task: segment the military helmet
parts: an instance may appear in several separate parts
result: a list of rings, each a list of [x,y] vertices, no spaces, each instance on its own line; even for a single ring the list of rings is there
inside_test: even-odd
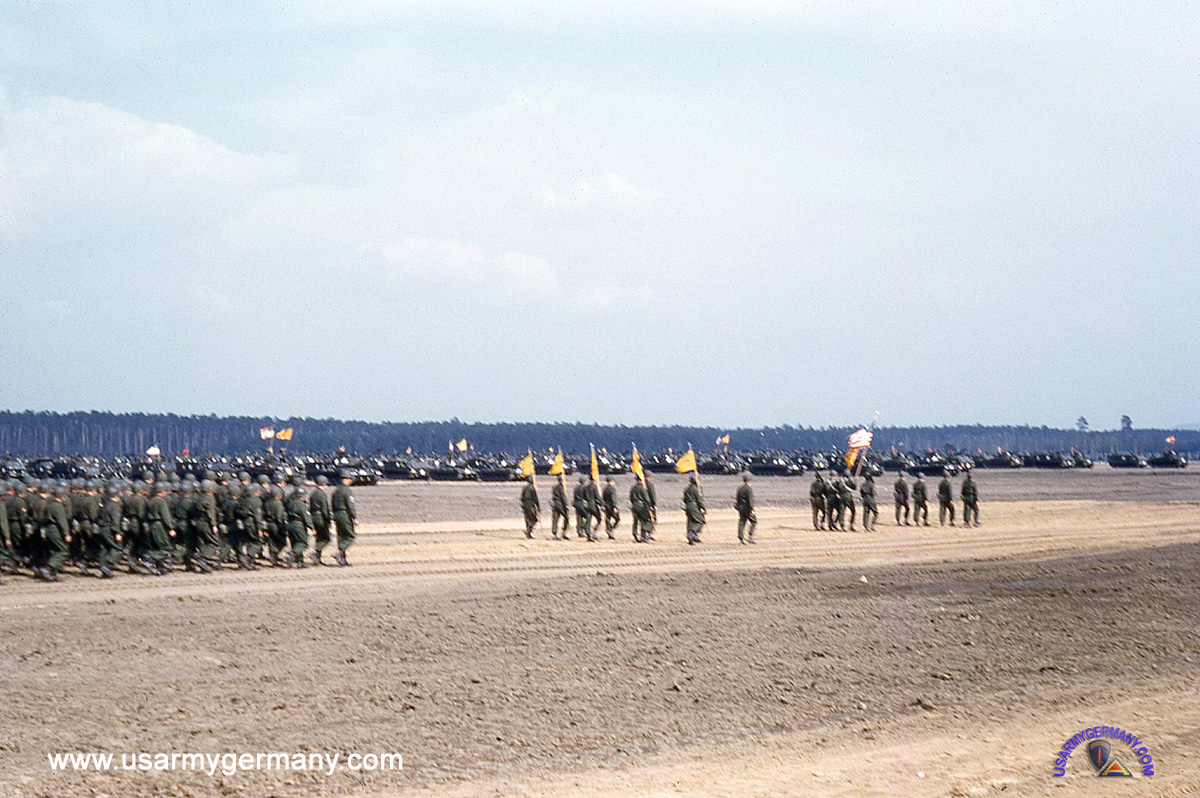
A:
[[[329,478],[323,474],[317,476],[316,481],[317,485],[325,486],[329,484]]]
[[[217,490],[217,486],[214,480],[206,479],[200,484],[200,491],[207,493],[212,493]]]

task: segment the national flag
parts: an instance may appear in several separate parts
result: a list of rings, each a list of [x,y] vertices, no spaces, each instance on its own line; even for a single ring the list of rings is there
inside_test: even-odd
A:
[[[469,444],[465,438],[463,438],[455,444],[455,446],[459,452],[464,452],[468,451]]]
[[[187,458],[190,456],[190,452],[188,447],[186,447],[182,450],[181,455],[183,458]]]
[[[640,480],[644,480],[644,469],[641,463],[639,454],[635,444],[632,448],[632,456],[630,466],[631,472]]]
[[[849,446],[851,450],[870,448],[873,437],[873,433],[864,428],[861,428],[849,436]]]
[[[591,447],[591,465],[590,463],[591,478],[595,481],[599,482],[599,467],[595,448],[593,444]]]
[[[293,428],[286,428],[275,432],[275,438],[284,441],[289,441],[293,438],[294,432]]]
[[[676,469],[677,473],[697,472],[697,461],[693,451],[689,446],[689,450],[679,458],[676,464]]]
[[[548,472],[551,475],[560,475],[565,474],[565,464],[563,455],[561,449],[556,455]]]
[[[726,433],[725,435],[721,436],[716,439],[716,444],[728,446],[730,443],[730,434]]]
[[[260,438],[263,440],[269,440],[274,438],[275,434],[275,430],[271,427],[264,427],[260,429]]]
[[[157,445],[153,445],[146,450],[146,455],[152,457],[157,457],[161,456],[161,449]]]
[[[534,475],[535,471],[534,461],[531,451],[519,462],[522,476],[526,477]]]
[[[1172,445],[1176,443],[1176,436],[1172,435],[1166,438],[1165,440],[1167,444]]]

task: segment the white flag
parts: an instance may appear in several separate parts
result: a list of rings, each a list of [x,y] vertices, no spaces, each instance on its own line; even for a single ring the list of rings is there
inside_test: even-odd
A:
[[[865,428],[861,428],[849,436],[849,445],[850,449],[862,449],[869,448],[872,442],[873,434]]]

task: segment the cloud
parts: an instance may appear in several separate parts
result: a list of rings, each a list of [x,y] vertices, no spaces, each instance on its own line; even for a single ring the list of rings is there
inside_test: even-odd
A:
[[[504,289],[531,291],[544,296],[554,295],[560,291],[559,281],[554,271],[544,259],[524,252],[514,251],[490,252],[477,245],[454,240],[419,237],[407,237],[398,242],[385,245],[378,250],[383,260],[396,274],[436,282],[448,280]],[[371,252],[371,247],[361,248],[359,252]]]
[[[591,181],[579,181],[565,189],[558,189],[546,184],[539,185],[532,191],[535,197],[549,207],[560,209],[577,209],[596,204],[612,204],[624,206],[634,206],[662,198],[663,195],[659,192],[637,186],[618,174],[609,172]]]
[[[286,159],[240,153],[182,126],[146,120],[140,116],[99,103],[59,97],[36,97],[22,101],[0,97],[0,162],[6,171],[0,186],[0,227],[12,238],[61,238],[65,233],[94,247],[98,242],[160,241],[205,228],[244,205],[261,185],[292,170]]]

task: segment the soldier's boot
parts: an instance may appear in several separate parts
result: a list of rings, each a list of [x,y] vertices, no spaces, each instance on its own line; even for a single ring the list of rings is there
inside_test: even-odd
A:
[[[244,570],[250,570],[250,565],[248,560],[244,554],[237,554],[237,565],[239,569]]]
[[[272,567],[282,567],[282,565],[277,552],[272,550],[270,554],[269,560]]]
[[[295,555],[295,563],[297,569],[304,569],[308,567],[308,565],[305,561],[303,553],[299,553]]]
[[[109,565],[101,565],[99,568],[100,576],[101,578],[108,579],[114,578],[114,573]]]
[[[89,576],[91,575],[88,568],[88,564],[83,560],[81,559],[75,562],[79,573],[83,576]]]
[[[339,549],[338,553],[335,556],[335,560],[339,566],[346,567],[351,566],[347,559],[346,554],[344,550]]]
[[[194,561],[196,568],[203,573],[212,573],[213,568],[208,561],[201,557],[197,557]]]
[[[313,565],[318,566],[324,565],[322,560],[321,551],[317,550],[311,553],[310,556]]]

